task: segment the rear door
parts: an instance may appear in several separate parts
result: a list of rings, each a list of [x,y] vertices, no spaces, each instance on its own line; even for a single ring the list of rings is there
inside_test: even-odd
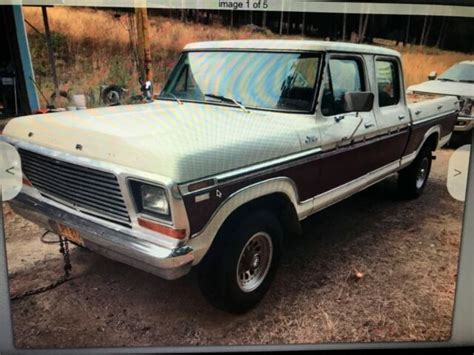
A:
[[[376,86],[375,90],[376,92],[374,106],[374,111],[379,130],[378,135],[380,148],[377,165],[382,166],[389,164],[401,158],[408,139],[409,133],[410,115],[406,104],[404,92],[404,87],[401,64],[397,57],[381,56],[375,56],[373,66],[375,77]]]

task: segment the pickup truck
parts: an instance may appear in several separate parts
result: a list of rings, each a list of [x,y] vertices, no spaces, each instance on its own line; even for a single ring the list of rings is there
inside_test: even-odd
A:
[[[473,108],[474,98],[474,61],[469,61],[465,60],[452,66],[439,76],[437,75],[436,71],[431,72],[428,77],[428,81],[408,87],[406,92],[410,94],[446,95],[456,96],[460,101],[460,110],[457,121],[453,130],[453,138],[465,136],[465,138],[469,138],[469,144],[472,130],[474,126],[474,112]]]
[[[185,47],[167,82],[153,102],[20,117],[9,122],[3,133],[3,140],[16,147],[21,157],[24,176],[22,190],[11,203],[12,209],[21,216],[107,257],[168,279],[180,278],[195,267],[202,292],[211,305],[232,313],[240,313],[251,309],[263,298],[275,275],[286,241],[301,233],[301,220],[391,175],[398,174],[400,192],[409,199],[419,196],[426,186],[434,151],[448,142],[459,111],[458,98],[445,97],[407,105],[400,56],[397,51],[374,46],[307,40],[238,40],[191,43]]]

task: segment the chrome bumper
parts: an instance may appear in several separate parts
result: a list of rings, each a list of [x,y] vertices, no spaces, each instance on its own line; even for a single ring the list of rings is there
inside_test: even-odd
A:
[[[9,202],[12,209],[21,216],[51,231],[50,220],[59,222],[78,231],[83,239],[85,247],[106,257],[151,273],[168,280],[176,279],[186,274],[190,271],[194,259],[193,250],[189,247],[185,246],[174,249],[168,249],[149,242],[136,238],[82,218],[38,200],[28,195],[22,193],[13,200]]]
[[[456,123],[453,130],[456,132],[466,132],[471,130],[474,126],[474,117],[472,116],[465,116],[459,115]]]

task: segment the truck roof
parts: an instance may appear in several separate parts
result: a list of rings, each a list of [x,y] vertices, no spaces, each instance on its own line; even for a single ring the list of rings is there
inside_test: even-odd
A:
[[[190,43],[183,48],[187,51],[194,50],[236,49],[263,50],[275,50],[279,51],[286,50],[333,51],[373,54],[395,56],[400,57],[400,53],[394,50],[378,46],[340,42],[310,40],[226,40],[222,41],[210,41]]]

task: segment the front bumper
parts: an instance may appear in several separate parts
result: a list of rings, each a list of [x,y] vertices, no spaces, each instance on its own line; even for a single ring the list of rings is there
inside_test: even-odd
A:
[[[472,130],[473,127],[474,129],[474,116],[465,116],[459,115],[456,123],[453,130],[456,132],[466,132]]]
[[[24,193],[20,193],[15,199],[9,202],[12,209],[21,216],[51,231],[50,220],[58,222],[77,230],[83,239],[85,247],[106,257],[151,273],[168,280],[176,279],[186,274],[190,271],[194,259],[193,250],[187,246],[170,249],[137,238],[90,221],[56,207],[40,201]]]

